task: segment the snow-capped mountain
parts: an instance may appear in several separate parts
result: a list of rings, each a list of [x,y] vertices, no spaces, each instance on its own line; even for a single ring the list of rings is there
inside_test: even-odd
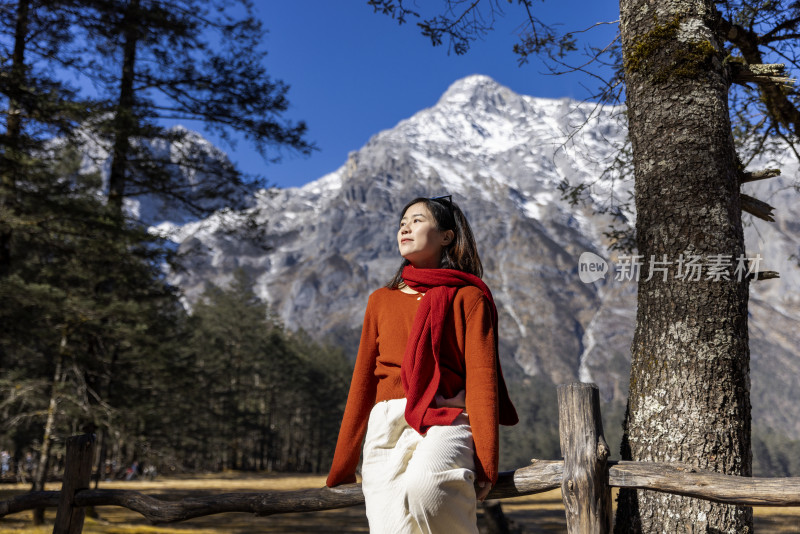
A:
[[[597,108],[594,104],[521,96],[485,76],[475,75],[455,82],[435,105],[374,136],[363,148],[350,154],[341,168],[303,187],[259,193],[254,200],[259,220],[271,249],[266,251],[221,230],[221,216],[185,224],[176,234],[182,251],[192,253],[188,272],[175,274],[171,280],[183,288],[190,304],[198,298],[207,282],[224,285],[238,267],[252,274],[258,294],[271,304],[289,328],[302,328],[318,336],[337,340],[355,352],[368,293],[387,283],[400,263],[394,235],[403,205],[413,197],[452,194],[472,224],[500,315],[501,352],[507,374],[518,379],[524,374],[547,376],[554,384],[577,379],[597,382],[606,400],[623,402],[627,391],[630,349],[635,324],[636,282],[614,280],[614,272],[590,284],[580,281],[579,258],[587,250],[615,263],[620,254],[609,252],[605,234],[613,222],[618,230],[634,223],[630,206],[598,214],[628,198],[633,185],[609,169],[625,139],[625,125],[619,108]],[[777,223],[753,222],[747,228],[748,251],[762,255],[761,268],[780,271],[782,279],[753,283],[751,293],[751,332],[754,420],[800,439],[800,359],[797,355],[800,275],[797,257],[800,247],[796,192],[788,188],[797,172],[797,163],[783,162],[784,177],[747,185],[749,193],[776,206]],[[584,203],[574,206],[560,197],[561,182],[585,184]]]

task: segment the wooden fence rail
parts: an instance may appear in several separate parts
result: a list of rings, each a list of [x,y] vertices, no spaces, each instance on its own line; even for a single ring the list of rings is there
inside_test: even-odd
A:
[[[692,468],[681,464],[607,461],[608,447],[603,436],[599,402],[599,391],[594,384],[573,383],[558,387],[560,436],[563,461],[533,460],[531,465],[501,474],[497,484],[489,494],[488,499],[500,499],[533,494],[561,488],[569,533],[591,532],[605,534],[611,531],[611,487],[654,490],[723,503],[750,506],[800,506],[800,478],[758,478],[731,476]],[[58,507],[53,534],[76,534],[81,532],[85,506],[117,505],[138,512],[154,523],[167,523],[226,512],[247,512],[262,516],[292,512],[311,512],[363,504],[364,498],[359,483],[330,488],[262,493],[234,493],[167,501],[130,490],[89,490],[89,477],[94,441],[89,435],[71,437],[67,444],[67,463],[62,491],[31,492],[0,502],[0,516],[41,507]]]

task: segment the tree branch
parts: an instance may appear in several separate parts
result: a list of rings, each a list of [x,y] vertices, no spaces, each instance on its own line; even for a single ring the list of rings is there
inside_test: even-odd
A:
[[[755,80],[761,93],[769,115],[775,123],[782,125],[797,135],[800,130],[800,112],[789,99],[783,87],[769,80]],[[722,18],[720,22],[720,27],[728,40],[741,51],[743,58],[748,65],[760,65],[764,63],[759,45],[759,36],[754,32],[732,23]]]
[[[742,211],[749,213],[754,216],[767,221],[772,222],[775,220],[772,214],[774,208],[768,204],[755,198],[745,194],[740,194],[741,207]]]
[[[736,83],[743,84],[748,82],[780,84],[792,86],[796,81],[796,79],[789,78],[785,71],[785,64],[743,64],[735,62],[731,62],[728,64],[731,71],[732,80]]]
[[[759,39],[759,43],[762,44],[768,43],[781,38],[782,36],[776,37],[776,34],[782,30],[794,28],[800,23],[800,17],[794,17],[786,20],[779,24],[763,35]]]
[[[750,172],[744,172],[740,173],[740,184],[745,183],[776,177],[782,174],[780,169],[763,169],[765,170]]]
[[[755,272],[748,275],[748,280],[753,281],[761,280],[776,279],[780,278],[779,272],[774,271],[758,271],[760,272]]]

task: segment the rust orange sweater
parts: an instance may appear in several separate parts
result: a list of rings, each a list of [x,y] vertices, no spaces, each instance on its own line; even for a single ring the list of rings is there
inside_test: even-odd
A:
[[[381,288],[370,295],[365,316],[359,349],[331,469],[326,484],[332,486],[356,481],[355,475],[370,411],[377,402],[405,397],[400,375],[400,369],[409,335],[419,303],[418,294],[408,294],[396,289]],[[477,480],[496,483],[498,471],[498,406],[496,352],[490,305],[479,288],[467,286],[459,289],[455,297],[452,310],[445,322],[445,332],[440,353],[458,356],[442,362],[442,384],[438,392],[449,399],[462,389],[466,389],[466,407],[474,439]]]

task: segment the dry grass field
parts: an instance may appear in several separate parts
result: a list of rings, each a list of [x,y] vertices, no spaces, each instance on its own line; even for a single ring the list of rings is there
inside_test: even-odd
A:
[[[152,525],[137,513],[118,507],[98,507],[96,518],[87,518],[84,528],[86,534],[184,534],[188,532],[202,534],[289,533],[363,533],[368,532],[363,506],[305,514],[285,514],[266,517],[256,517],[250,514],[240,513],[219,514],[170,525]],[[324,476],[259,475],[231,473],[226,475],[197,476],[189,478],[164,478],[150,482],[142,481],[101,483],[100,487],[107,489],[133,489],[157,496],[169,493],[170,498],[232,492],[257,492],[321,487],[324,483]],[[507,516],[522,533],[559,533],[566,532],[563,508],[559,491],[555,491],[542,494],[504,500],[503,508]],[[800,508],[756,508],[756,531],[760,533],[800,533]],[[0,534],[22,533],[43,534],[51,532],[55,510],[48,510],[46,517],[48,524],[40,528],[30,527],[30,511],[0,518]],[[25,491],[27,487],[6,486],[0,489],[0,500]],[[46,489],[59,489],[58,484]]]

